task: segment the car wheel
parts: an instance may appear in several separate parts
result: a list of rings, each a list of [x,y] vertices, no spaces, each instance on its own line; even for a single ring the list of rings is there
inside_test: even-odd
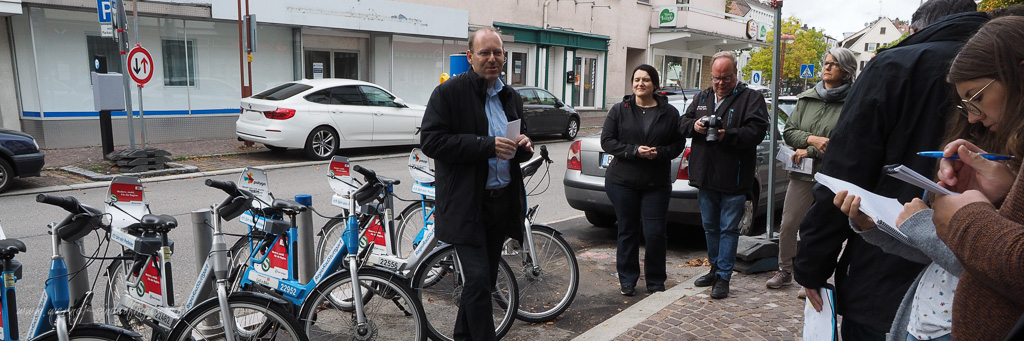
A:
[[[0,159],[0,193],[5,191],[12,185],[14,175],[13,168],[8,162],[3,159]]]
[[[580,121],[578,117],[571,117],[567,125],[566,129],[563,133],[562,136],[567,139],[572,140],[577,136],[579,129]]]
[[[588,222],[597,227],[608,228],[615,227],[616,219],[615,215],[609,215],[601,213],[594,211],[585,211],[585,216]]]
[[[322,126],[314,129],[307,138],[305,145],[305,152],[308,158],[315,160],[325,160],[331,158],[336,151],[339,143],[337,133],[329,127]]]
[[[739,226],[741,235],[749,236],[753,234],[754,208],[753,200],[746,200],[744,206],[744,213],[740,221]]]
[[[288,149],[284,147],[280,147],[269,145],[265,145],[268,149],[274,152],[283,152],[287,150]]]

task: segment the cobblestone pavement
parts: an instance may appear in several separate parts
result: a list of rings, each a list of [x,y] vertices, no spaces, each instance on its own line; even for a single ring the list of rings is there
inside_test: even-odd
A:
[[[735,273],[732,278],[729,298],[719,300],[709,298],[710,287],[696,295],[683,297],[617,337],[617,341],[628,340],[801,340],[804,300],[796,298],[800,287],[796,284],[780,289],[770,290],[765,287],[765,283],[774,273],[746,275]]]

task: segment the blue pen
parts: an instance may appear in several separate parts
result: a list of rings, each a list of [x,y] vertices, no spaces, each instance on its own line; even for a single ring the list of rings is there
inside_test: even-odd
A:
[[[981,156],[986,159],[991,160],[1001,161],[1014,159],[1015,157],[1011,155],[988,153],[981,153]],[[937,158],[943,158],[943,151],[924,151],[922,152],[918,152],[917,154],[924,157]],[[944,157],[947,159],[959,159],[958,154],[954,154],[950,157]]]

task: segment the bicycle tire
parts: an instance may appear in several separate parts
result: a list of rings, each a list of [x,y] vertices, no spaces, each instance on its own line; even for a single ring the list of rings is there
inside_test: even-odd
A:
[[[432,210],[428,217],[423,210],[434,208],[434,200],[430,199],[414,201],[404,208],[396,220],[400,221],[395,232],[396,249],[400,258],[408,259],[418,245],[415,241],[421,230],[425,227],[427,222],[432,220],[433,216]]]
[[[152,323],[148,323],[139,318],[139,314],[129,311],[122,315],[115,314],[117,306],[120,302],[121,297],[124,293],[125,279],[126,271],[124,265],[126,260],[113,260],[107,268],[107,285],[104,295],[104,322],[108,325],[138,333],[143,340],[152,340],[153,330]],[[157,333],[165,335],[165,330],[161,330]],[[167,329],[171,326],[165,326]]]
[[[80,324],[69,331],[70,340],[81,341],[143,341],[140,335],[132,331],[109,325],[91,324]],[[34,341],[58,341],[59,339],[56,331],[54,330],[32,339]]]
[[[235,331],[236,339],[245,340],[308,341],[309,339],[298,321],[288,307],[262,296],[258,296],[251,293],[235,293],[228,297],[228,303],[231,313],[235,317],[236,325],[246,323]],[[218,298],[214,297],[200,304],[186,312],[173,327],[167,340],[172,341],[190,341],[212,339],[223,339],[223,325],[204,326],[204,321],[208,320],[219,324],[221,309]],[[202,334],[213,334],[208,336]]]
[[[322,264],[327,255],[336,242],[341,238],[345,228],[346,227],[347,217],[336,216],[328,220],[317,235],[317,245],[315,251],[315,259],[318,265]],[[339,230],[338,226],[342,227]]]
[[[350,275],[345,269],[331,276],[316,286],[301,307],[299,317],[300,323],[311,340],[353,339],[358,340],[372,339],[385,340],[426,340],[426,332],[424,326],[426,317],[419,303],[408,290],[408,281],[390,272],[371,268],[360,268],[358,274],[362,289],[374,292],[373,299],[364,300],[364,313],[370,327],[362,336],[354,325],[355,319],[354,310],[338,306],[334,299],[336,291],[347,292],[351,298],[352,284]]]
[[[423,308],[426,318],[425,326],[431,338],[435,340],[453,340],[454,322],[458,312],[462,289],[461,276],[456,270],[453,263],[454,245],[444,245],[434,251],[418,266],[412,285],[413,291]],[[496,335],[499,340],[509,331],[515,319],[515,310],[508,307],[518,307],[518,290],[514,273],[504,260],[500,260],[495,291],[492,294],[492,306]],[[432,278],[433,284],[424,285],[427,278]]]
[[[530,258],[528,253],[523,252],[519,242],[513,239],[507,239],[502,249],[502,258],[513,267],[519,291],[519,307],[516,315],[518,319],[534,323],[551,321],[564,312],[572,303],[577,293],[579,282],[579,273],[578,262],[572,249],[556,230],[546,225],[533,224],[532,230],[535,252],[538,257],[541,268],[538,272],[533,271],[534,262]]]

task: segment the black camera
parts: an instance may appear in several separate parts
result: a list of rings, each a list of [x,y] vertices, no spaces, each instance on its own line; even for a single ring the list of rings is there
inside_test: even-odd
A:
[[[719,128],[722,128],[723,124],[720,118],[714,115],[706,116],[700,119],[700,121],[707,129],[706,142],[716,142],[719,140],[718,131]]]

